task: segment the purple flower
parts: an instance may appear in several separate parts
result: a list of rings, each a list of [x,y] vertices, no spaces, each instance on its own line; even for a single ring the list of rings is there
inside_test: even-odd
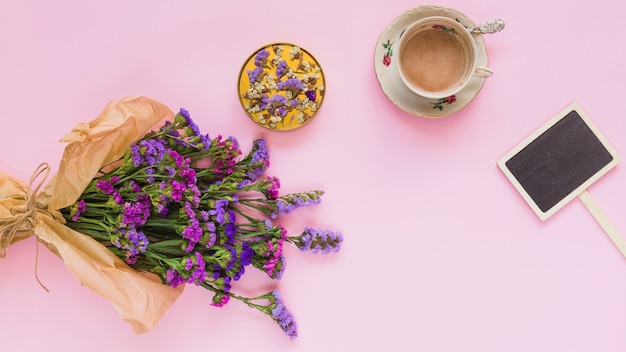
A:
[[[221,276],[221,270],[222,268],[217,264],[212,264],[213,270],[212,277],[214,280],[218,280]]]
[[[176,180],[172,180],[170,184],[170,198],[176,202],[179,202],[182,198],[184,193],[187,188],[185,184],[177,181]]]
[[[189,257],[187,257],[185,261],[185,270],[187,271],[191,271],[192,267],[193,269],[194,262],[193,258]]]
[[[166,284],[167,284],[174,288],[181,284],[185,284],[185,279],[174,269],[171,268],[167,270],[166,275]]]
[[[133,180],[130,180],[129,185],[129,189],[136,193],[143,193],[142,189],[141,188],[138,183]],[[150,168],[146,170],[147,173],[152,173],[153,175],[154,171],[155,170]],[[148,171],[148,170],[152,170],[149,172]]]
[[[303,85],[302,81],[296,78],[290,78],[286,80],[278,82],[276,86],[280,89],[287,90],[293,90],[300,91],[304,89],[304,85]]]
[[[113,191],[113,198],[115,203],[119,205],[120,205],[124,204],[124,200],[122,196],[119,192],[115,191]]]
[[[127,259],[131,259],[140,254],[146,251],[149,241],[143,232],[134,227],[127,228],[120,228],[116,234],[111,236],[111,243],[121,250],[125,251]]]
[[[192,168],[187,167],[180,170],[180,175],[188,186],[195,184],[196,184],[197,180],[196,175],[196,171]]]
[[[310,206],[321,202],[321,199],[318,194],[293,194],[282,197],[276,201],[276,205],[278,210],[278,214],[286,214],[290,213],[296,209],[306,206]]]
[[[179,113],[185,118],[185,122],[187,126],[187,132],[190,134],[187,136],[200,136],[201,134],[200,130],[198,126],[192,119],[190,116],[188,111],[182,108],[181,108]]]
[[[215,207],[211,210],[209,210],[209,214],[214,216],[217,222],[222,225],[226,223],[226,212],[225,208],[229,205],[229,201],[225,199],[217,199],[215,202]]]
[[[141,154],[144,158],[146,163],[150,166],[154,165],[158,163],[163,159],[165,148],[165,140],[153,138],[140,141],[140,150]]]
[[[236,247],[227,247],[230,253],[230,258],[231,258],[227,265],[225,269],[226,272],[233,270],[234,267],[237,261],[237,252],[235,248]]]
[[[211,145],[211,140],[209,134],[200,134],[195,138],[193,140],[196,148],[201,150],[208,151]]]
[[[320,253],[326,254],[331,252],[336,252],[340,250],[343,239],[343,235],[339,232],[335,232],[331,230],[315,229],[310,227],[306,227],[305,230],[295,243],[297,247],[304,251],[310,251],[313,253]]]
[[[185,214],[186,214],[188,218],[195,218],[196,214],[194,209],[191,203],[189,202],[185,202],[184,206]]]
[[[275,199],[278,197],[278,193],[280,186],[280,180],[276,177],[268,177],[268,181],[270,181],[270,185],[267,190],[267,194],[270,200],[271,199]]]
[[[307,90],[305,94],[306,96],[309,100],[314,102],[316,99],[316,92],[313,90]]]
[[[265,138],[261,138],[254,140],[249,163],[248,164],[248,169],[247,176],[249,180],[254,181],[268,168],[270,164],[269,155],[269,150],[268,150]]]
[[[250,264],[255,253],[249,245],[248,243],[244,242],[242,245],[242,249],[240,259],[242,266],[246,266]]]
[[[275,274],[275,279],[280,280],[282,279],[284,271],[285,271],[286,263],[285,257],[282,253],[281,255],[278,262],[277,269],[278,270]]]
[[[175,125],[170,121],[165,121],[164,125],[160,128],[160,131],[166,132],[168,136],[174,137],[178,137],[179,136],[179,132],[177,130]]]
[[[165,147],[165,141],[158,138],[152,138],[148,139],[144,139],[130,146],[131,155],[132,155],[133,166],[137,168],[144,164],[151,166],[158,164],[163,158]]]
[[[176,169],[170,166],[165,166],[165,168],[164,168],[167,173],[167,176],[171,178],[173,178],[176,174]]]
[[[209,235],[209,239],[207,243],[206,248],[209,248],[215,245],[217,238],[217,236],[215,232],[210,232]]]
[[[235,281],[240,279],[245,272],[245,268],[251,263],[255,253],[248,243],[244,242],[240,245],[242,246],[238,247],[239,251],[238,254],[239,258],[239,262],[238,271],[232,276]]]
[[[156,205],[156,209],[158,216],[162,218],[167,216],[169,213],[169,208],[165,205],[161,203],[159,203]]]
[[[279,292],[275,290],[270,298],[270,308],[272,308],[271,313],[272,317],[278,324],[287,335],[292,339],[297,338],[297,328],[295,320],[293,316],[289,310],[285,307]]]
[[[235,240],[236,231],[236,227],[233,223],[229,223],[225,225],[224,230],[227,240],[226,239],[226,244],[230,244],[230,245],[234,244]]]
[[[282,226],[278,226],[272,229],[276,231],[274,235],[279,238],[276,238],[266,242],[267,250],[264,255],[268,259],[263,266],[267,275],[274,278],[278,278],[282,273],[282,269],[284,266],[284,258],[282,254],[285,239],[287,238],[287,231]],[[278,271],[276,270],[278,267]]]
[[[255,69],[251,71],[249,69],[247,72],[249,80],[249,81],[251,84],[255,82],[259,81],[260,77],[261,77],[263,72],[263,68],[261,67],[256,67]]]
[[[269,99],[268,104],[270,106],[266,109],[271,110],[273,110],[283,106],[287,104],[287,99],[283,96],[279,94],[276,94]]]
[[[179,113],[181,115],[187,119],[190,119],[190,115],[188,111],[189,110],[183,109],[185,108],[180,108]]]
[[[185,109],[181,108],[176,116],[173,124],[167,122],[160,130],[164,131],[169,139],[169,145],[175,144],[186,148],[188,147],[200,150],[207,150],[210,146],[210,138],[208,134],[204,135],[201,132],[198,126],[190,116],[189,112]],[[184,130],[181,135],[180,130]]]
[[[109,180],[100,180],[96,182],[96,188],[100,189],[101,191],[107,195],[108,195],[112,194],[115,190],[114,186],[112,184]]]
[[[189,219],[189,225],[183,230],[181,234],[182,238],[188,240],[188,244],[185,250],[187,252],[191,252],[196,244],[200,241],[203,232],[200,226],[200,222],[195,218]]]
[[[218,137],[213,140],[212,145],[219,150],[213,158],[212,170],[214,174],[218,174],[222,178],[233,173],[235,165],[237,164],[236,158],[241,155],[241,151],[239,148],[239,144],[237,139],[231,136],[222,141],[222,135],[218,135]]]
[[[287,72],[288,68],[287,63],[285,60],[281,60],[276,67],[276,75],[278,79],[282,78]]]
[[[156,203],[156,211],[158,216],[163,218],[169,214],[169,210],[170,200],[166,195],[162,194],[160,194]]]
[[[290,78],[285,81],[280,81],[277,85],[278,89],[283,90],[290,92],[291,92],[291,98],[296,97],[304,88],[302,81],[296,78]]]
[[[269,104],[269,99],[266,93],[261,96],[261,98],[258,105],[259,105],[259,109],[264,110],[266,109],[268,104]]]
[[[188,167],[188,163],[186,159],[181,155],[177,152],[171,149],[168,149],[167,154],[172,158],[175,163],[176,166],[181,169],[187,167]]]
[[[207,279],[206,264],[201,252],[196,252],[194,261],[195,267],[194,271],[190,275],[188,282],[192,283],[199,285]]]
[[[147,220],[150,215],[150,205],[149,201],[147,202],[126,202],[124,205],[123,212],[121,216],[121,221],[120,225],[123,227],[130,226],[141,226],[145,224]]]
[[[210,305],[216,307],[222,307],[228,303],[230,299],[230,296],[225,294],[219,293],[215,293],[215,294]]]
[[[256,54],[254,61],[255,66],[260,67],[266,65],[268,57],[269,57],[269,53],[267,50],[263,49]]]
[[[252,159],[251,163],[256,164],[264,164],[267,168],[269,165],[269,151],[267,147],[266,139],[263,137],[255,140],[254,139],[252,151],[253,149]]]
[[[81,199],[81,200],[74,204],[74,205],[71,210],[70,214],[72,217],[72,221],[78,221],[80,216],[84,213],[86,209],[86,205],[84,199]]]
[[[149,243],[149,241],[145,235],[143,231],[139,231],[133,228],[128,232],[128,238],[130,242],[134,247],[133,252],[134,255],[145,252]],[[135,249],[138,253],[134,253]]]
[[[145,171],[146,175],[153,175],[155,174],[155,170],[152,168],[146,168]],[[146,182],[149,184],[151,184],[155,182],[155,177],[153,176],[150,176],[146,177]],[[141,191],[140,189],[139,191]]]
[[[143,162],[144,160],[142,154],[141,156],[140,148],[138,145],[134,144],[132,145],[131,146],[131,151],[133,163],[133,166],[136,168],[140,166]]]

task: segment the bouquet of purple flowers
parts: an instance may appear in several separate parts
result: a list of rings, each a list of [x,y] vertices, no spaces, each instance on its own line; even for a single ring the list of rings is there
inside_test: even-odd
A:
[[[296,322],[276,290],[254,297],[243,297],[230,288],[251,268],[261,270],[273,279],[280,279],[285,268],[284,245],[290,243],[304,251],[327,253],[339,250],[343,240],[341,233],[307,226],[299,235],[292,236],[276,221],[280,216],[301,208],[319,203],[324,192],[319,190],[279,195],[279,178],[264,175],[270,163],[266,140],[262,138],[254,140],[250,151],[244,156],[235,137],[211,137],[201,132],[186,110],[182,109],[174,117],[122,149],[123,155],[102,167],[96,176],[92,178],[74,202],[59,209],[66,226],[75,232],[93,238],[135,271],[158,277],[161,283],[172,288],[195,284],[212,292],[212,306],[220,307],[235,299],[270,316],[291,339],[297,336]],[[54,244],[64,257],[64,245]]]

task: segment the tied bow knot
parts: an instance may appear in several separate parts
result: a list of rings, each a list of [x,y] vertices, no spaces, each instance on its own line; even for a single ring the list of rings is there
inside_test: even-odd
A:
[[[22,191],[24,200],[24,210],[21,212],[17,212],[10,218],[5,221],[0,222],[0,257],[4,259],[8,247],[12,242],[18,231],[26,231],[31,233],[34,231],[36,210],[45,208],[37,201],[37,195],[41,187],[49,175],[50,169],[48,163],[42,163],[37,168],[31,177],[28,188],[18,183],[18,188]],[[32,188],[39,177],[43,178]]]
[[[5,257],[9,246],[13,241],[18,232],[33,233],[35,228],[37,211],[46,209],[47,208],[38,201],[38,194],[42,186],[48,177],[51,169],[47,163],[42,163],[37,168],[31,177],[29,185],[25,186],[16,180],[10,179],[11,182],[14,182],[20,194],[13,197],[24,201],[23,211],[19,211],[21,207],[16,207],[10,210],[13,217],[0,219],[0,259]],[[49,290],[42,284],[37,275],[37,271],[38,245],[35,266],[35,277],[40,285],[47,291]]]

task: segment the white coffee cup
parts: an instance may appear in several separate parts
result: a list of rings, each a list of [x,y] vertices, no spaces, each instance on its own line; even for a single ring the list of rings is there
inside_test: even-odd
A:
[[[460,23],[450,18],[441,16],[431,16],[419,20],[410,25],[401,35],[398,45],[398,51],[397,62],[399,75],[406,86],[417,95],[431,99],[439,99],[448,97],[456,94],[466,87],[473,77],[485,78],[492,75],[493,71],[486,67],[478,65],[478,51],[476,43],[471,32]]]

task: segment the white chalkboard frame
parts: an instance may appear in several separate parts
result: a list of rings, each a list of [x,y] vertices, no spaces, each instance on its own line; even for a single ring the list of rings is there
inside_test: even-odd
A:
[[[521,195],[526,202],[541,220],[546,220],[573,199],[585,192],[587,188],[619,163],[620,159],[617,153],[605,137],[575,101],[560,112],[498,160],[497,164],[508,179]],[[543,134],[572,111],[576,112],[588,127],[592,131],[609,154],[613,157],[612,160],[585,181],[548,210],[542,211],[533,199],[516,178],[506,164],[512,158]]]

